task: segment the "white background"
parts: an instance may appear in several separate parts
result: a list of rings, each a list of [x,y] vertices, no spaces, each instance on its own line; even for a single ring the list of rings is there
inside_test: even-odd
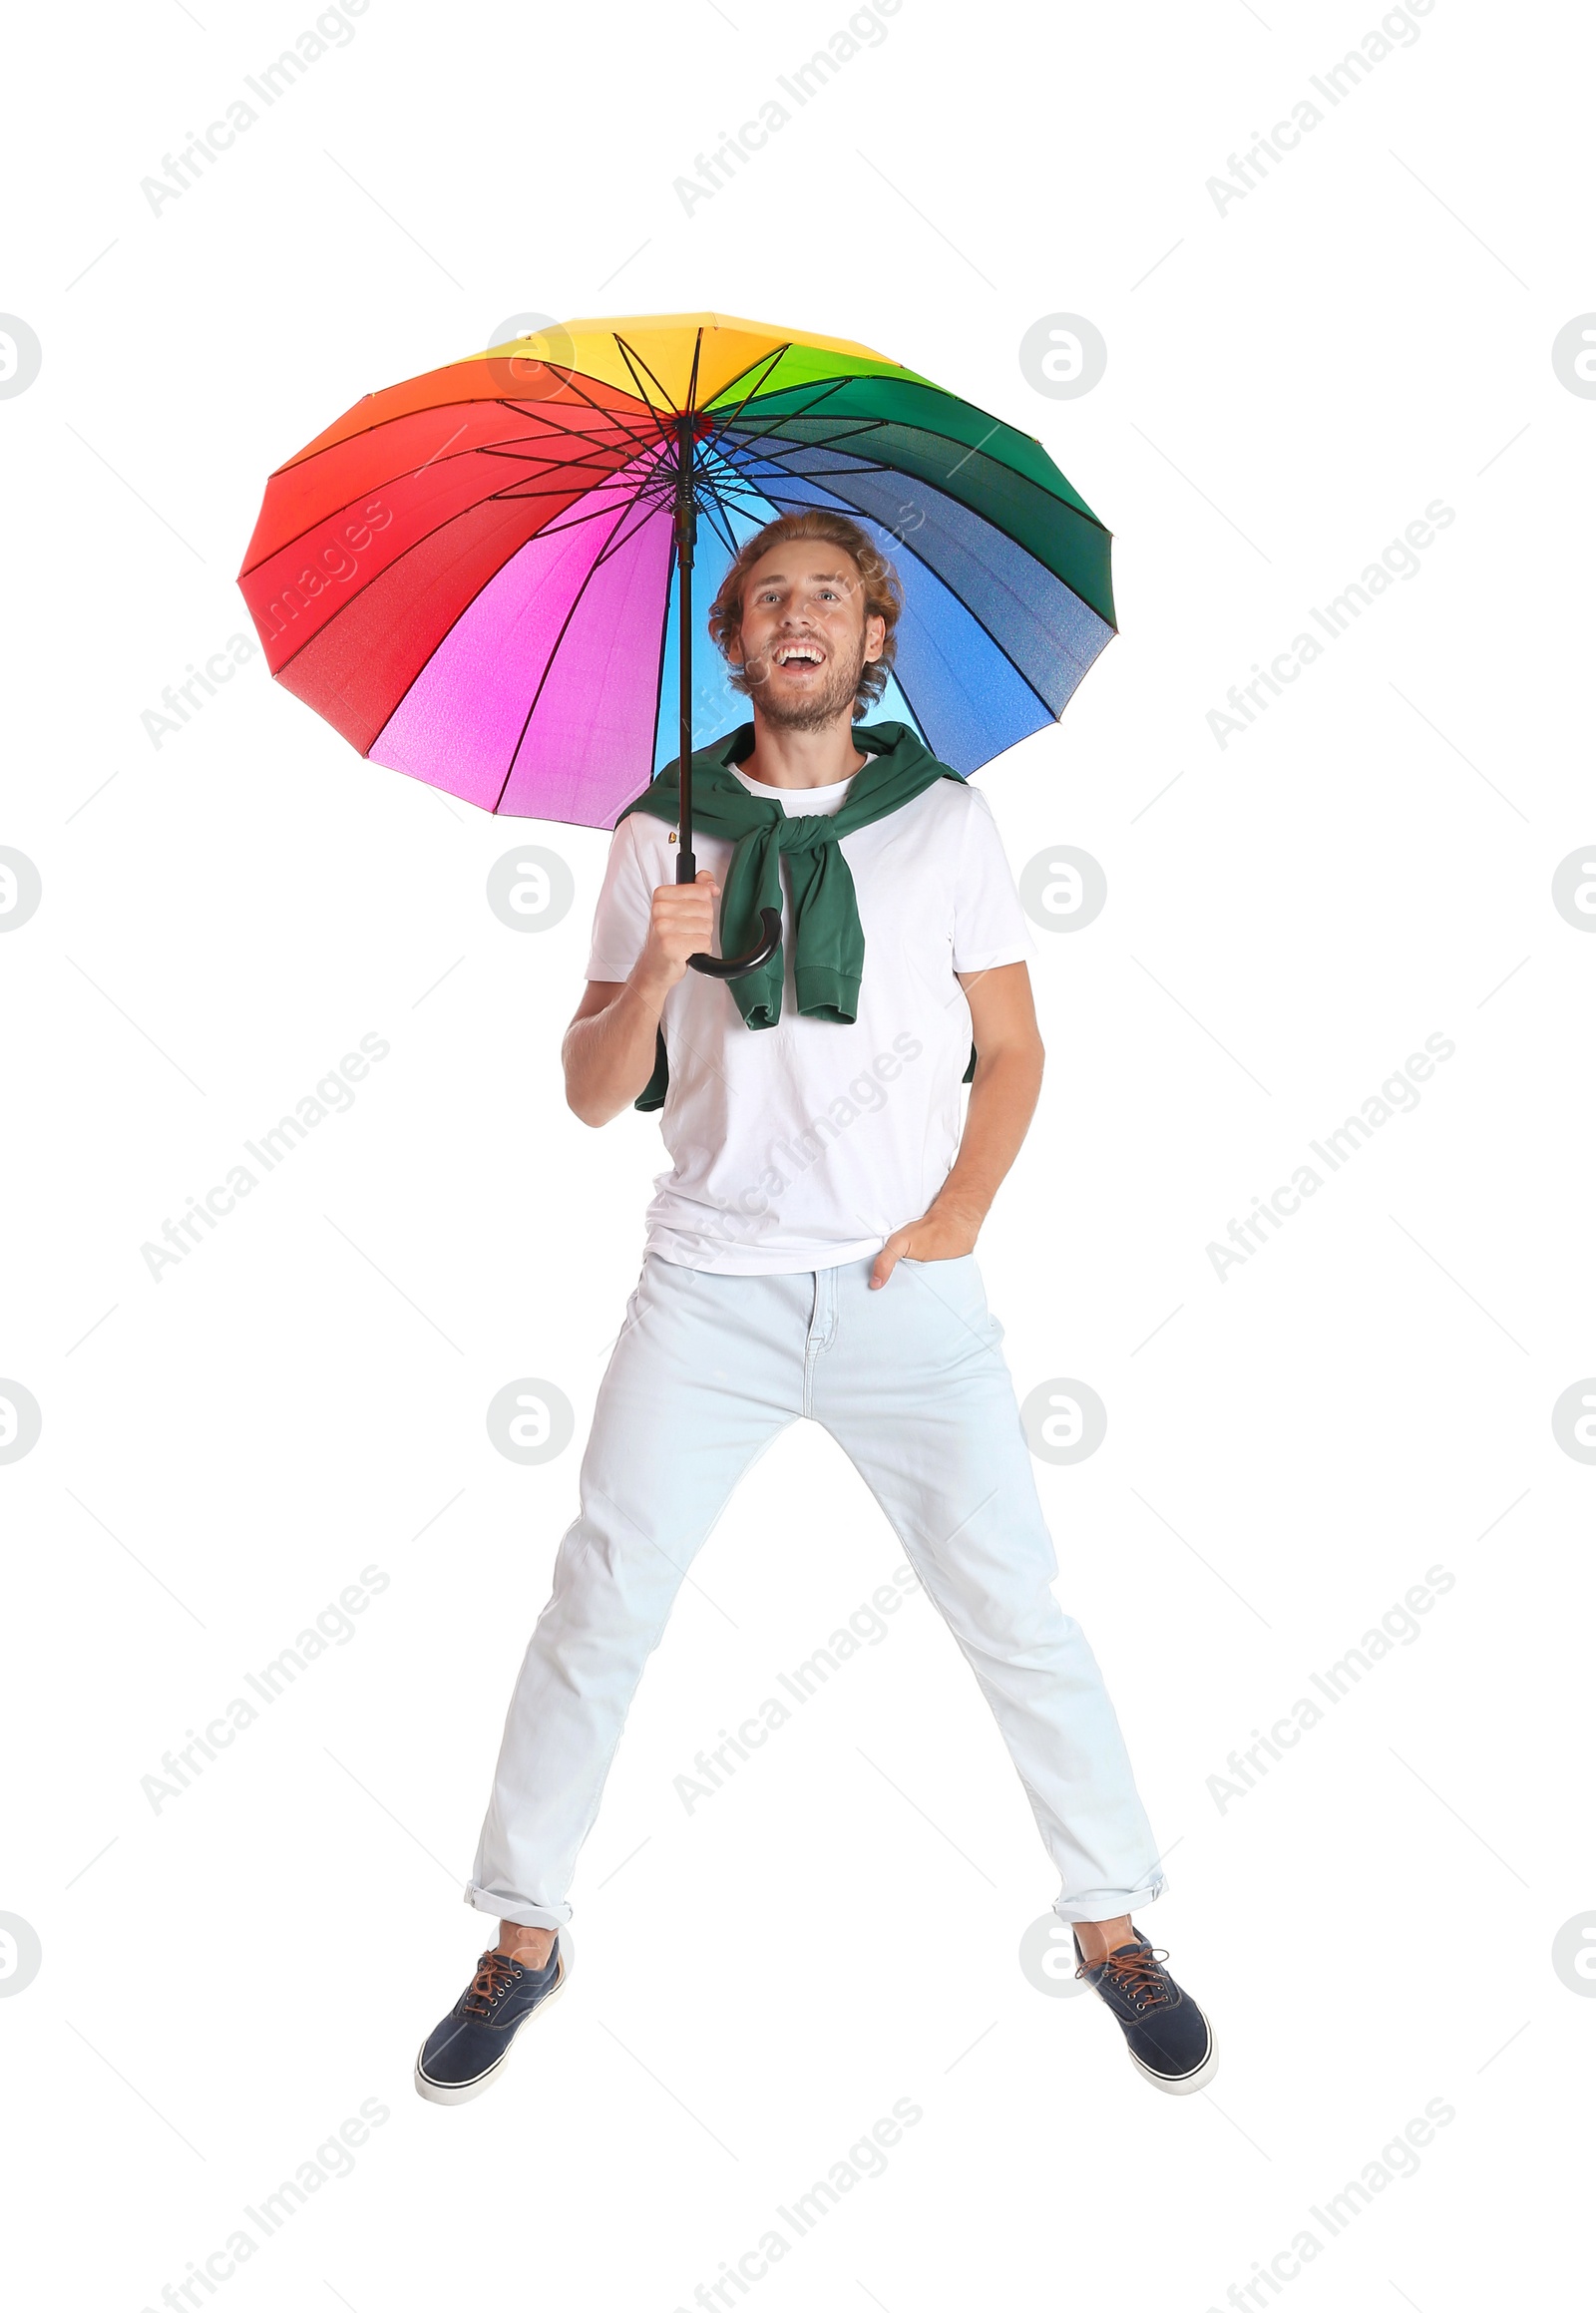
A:
[[[0,2007],[17,2302],[152,2307],[369,2099],[388,2113],[354,2159],[213,2292],[229,2310],[529,2302],[669,2310],[739,2257],[901,2098],[924,2118],[747,2295],[760,2307],[1212,2306],[1312,2224],[1323,2252],[1277,2290],[1293,2305],[1450,2313],[1544,2292],[1573,2243],[1576,2083],[1596,2014],[1552,1969],[1553,1935],[1596,1902],[1585,1820],[1592,1469],[1558,1447],[1551,1405],[1595,1366],[1588,1198],[1593,941],[1553,909],[1552,872],[1593,829],[1587,710],[1592,404],[1553,374],[1553,337],[1596,302],[1589,257],[1588,25],[1575,10],[1437,4],[1264,183],[1220,212],[1206,184],[1380,21],[1380,8],[1260,2],[1014,13],[906,0],[878,40],[690,216],[672,182],[849,16],[707,5],[545,11],[381,1],[194,187],[154,215],[140,183],[314,19],[314,8],[148,5],[34,12],[12,29],[3,306],[38,332],[43,370],[0,410],[9,676],[0,839],[38,867],[43,904],[0,948],[8,1106],[0,1372],[39,1400],[40,1442],[1,1469],[8,1816],[0,1905],[40,1937],[39,1974]],[[484,347],[503,318],[706,307],[864,340],[1041,439],[1114,534],[1119,633],[1057,727],[984,771],[1014,869],[1063,842],[1101,862],[1110,897],[1091,928],[1036,938],[1047,1074],[1040,1115],[980,1247],[1018,1390],[1073,1375],[1105,1400],[1107,1439],[1078,1466],[1037,1465],[1070,1608],[1102,1659],[1171,1878],[1147,1925],[1218,2023],[1223,2062],[1211,2093],[1177,2102],[1140,2083],[1097,2002],[1037,1992],[1016,1951],[1057,1890],[985,1704],[923,1598],[714,1798],[687,1815],[672,1780],[891,1574],[899,1547],[829,1438],[801,1425],[766,1456],[715,1533],[644,1682],[576,1885],[576,1981],[489,2098],[446,2112],[413,2097],[410,2062],[485,1940],[461,1901],[507,1695],[569,1518],[588,1411],[636,1267],[657,1127],[633,1116],[594,1137],[563,1109],[557,1046],[577,996],[604,835],[498,821],[363,761],[252,662],[158,750],[140,716],[248,621],[234,583],[267,473],[363,393]],[[358,1095],[158,1285],[140,1250],[370,1030],[392,1045]],[[1456,1052],[1400,1114],[1224,1283],[1205,1250],[1436,1031]],[[1438,497],[1456,520],[1300,681],[1221,750],[1204,719]],[[154,1812],[140,1783],[370,1564],[389,1589],[189,1790]],[[1263,1782],[1221,1808],[1208,1783],[1434,1564],[1455,1587]],[[560,926],[518,937],[485,904],[489,869],[529,838],[570,863],[578,901]],[[487,1401],[529,1374],[570,1396],[577,1440],[533,1469],[493,1450]],[[1109,347],[1095,390],[1051,400],[1020,373],[1019,339],[1048,313],[1088,316]],[[1337,2237],[1310,2216],[1435,2099],[1456,2117]]]

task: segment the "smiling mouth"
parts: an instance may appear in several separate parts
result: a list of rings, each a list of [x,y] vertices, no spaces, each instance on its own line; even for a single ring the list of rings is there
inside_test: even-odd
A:
[[[780,646],[773,655],[775,665],[787,671],[800,672],[812,667],[818,668],[823,662],[824,654],[818,647],[806,642]]]

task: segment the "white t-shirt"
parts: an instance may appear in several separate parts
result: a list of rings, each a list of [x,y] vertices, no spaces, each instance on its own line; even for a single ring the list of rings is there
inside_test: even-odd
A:
[[[973,1043],[970,1007],[956,975],[1026,960],[1035,953],[990,804],[975,787],[941,777],[898,811],[838,839],[852,874],[866,949],[855,1023],[798,1014],[793,979],[790,883],[782,860],[785,977],[781,1016],[772,1029],[746,1026],[727,983],[690,970],[667,994],[661,1015],[670,1079],[659,1121],[673,1169],[657,1177],[647,1216],[647,1249],[681,1266],[727,1274],[768,1274],[824,1268],[875,1253],[893,1231],[922,1216],[943,1186],[956,1154],[963,1118],[962,1081]],[[595,921],[587,977],[616,983],[628,977],[645,942],[653,889],[675,881],[676,830],[648,813],[630,812],[614,830]],[[851,781],[802,790],[774,788],[731,766],[744,787],[792,812],[826,816],[841,808]],[[694,829],[695,861],[723,884],[734,844]]]

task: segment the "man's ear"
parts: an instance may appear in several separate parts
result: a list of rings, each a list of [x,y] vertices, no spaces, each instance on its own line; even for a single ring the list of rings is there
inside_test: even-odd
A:
[[[883,650],[886,636],[886,622],[880,615],[872,615],[866,619],[864,656],[867,663],[879,658]]]

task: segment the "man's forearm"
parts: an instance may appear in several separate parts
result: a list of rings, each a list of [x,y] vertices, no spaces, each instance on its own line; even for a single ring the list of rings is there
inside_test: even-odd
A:
[[[984,1220],[1024,1139],[1037,1103],[1042,1075],[1042,1051],[1020,1045],[979,1057],[957,1158],[931,1209],[967,1216],[978,1225]]]
[[[655,1066],[657,1033],[666,987],[645,979],[629,979],[600,1011],[572,1022],[562,1047],[568,1105],[585,1123],[597,1127],[606,1123],[632,1103],[647,1084]]]

